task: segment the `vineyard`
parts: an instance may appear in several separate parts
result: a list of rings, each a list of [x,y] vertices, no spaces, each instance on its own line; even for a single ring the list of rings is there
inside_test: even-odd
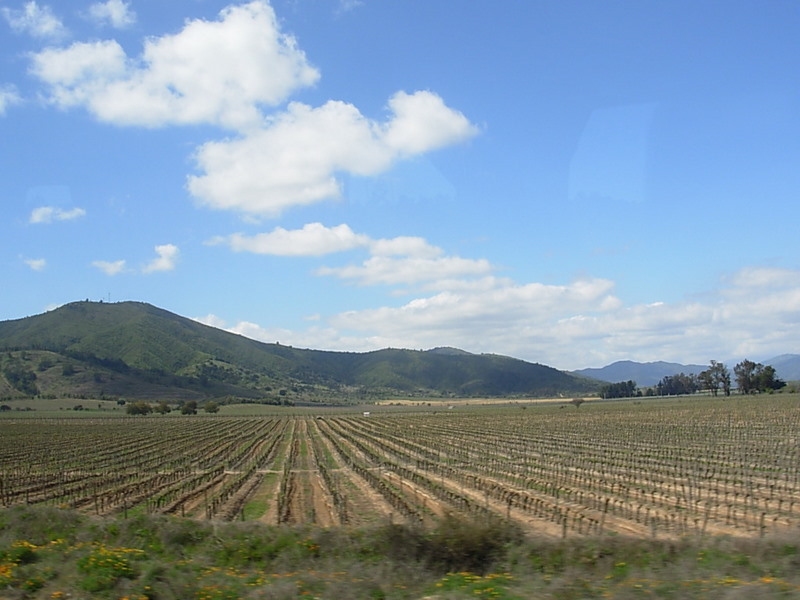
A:
[[[256,417],[216,415],[202,416],[2,419],[0,427],[0,505],[45,504],[101,515],[160,513],[205,520],[256,520],[271,524],[366,525],[383,522],[435,524],[448,514],[482,518],[492,515],[515,522],[526,531],[555,538],[615,533],[644,538],[710,534],[755,536],[797,530],[800,525],[800,400],[794,394],[768,397],[603,403],[500,407],[458,407],[454,410],[373,410],[370,415],[329,413]]]

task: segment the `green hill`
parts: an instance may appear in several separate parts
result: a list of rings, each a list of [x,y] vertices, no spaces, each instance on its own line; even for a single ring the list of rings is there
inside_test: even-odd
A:
[[[202,324],[148,304],[136,302],[107,303],[86,301],[71,303],[41,315],[0,322],[0,397],[35,394],[64,396],[187,399],[232,396],[272,402],[306,401],[320,402],[361,400],[378,395],[403,394],[454,396],[542,396],[560,393],[570,395],[592,392],[598,384],[548,367],[498,355],[477,355],[450,348],[421,351],[389,349],[365,353],[332,352],[301,349],[260,342]]]

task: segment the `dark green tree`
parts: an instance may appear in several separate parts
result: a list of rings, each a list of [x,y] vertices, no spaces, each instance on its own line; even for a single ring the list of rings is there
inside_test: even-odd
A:
[[[621,398],[634,397],[642,394],[638,391],[636,382],[630,380],[622,382],[612,383],[602,387],[601,390],[601,396],[606,399],[613,398]]]
[[[728,368],[722,363],[715,360],[711,360],[709,369],[702,372],[698,375],[698,380],[705,389],[710,390],[713,396],[717,396],[721,388],[725,396],[730,396],[731,386],[731,377]]]
[[[785,386],[785,382],[777,378],[774,367],[768,366],[745,359],[734,367],[734,372],[737,385],[742,394],[751,394],[778,389]]]
[[[699,388],[698,378],[693,375],[687,375],[683,373],[664,377],[656,386],[659,395],[682,395],[695,393]]]
[[[786,382],[778,378],[777,379],[775,368],[769,365],[768,365],[763,367],[758,377],[758,383],[760,391],[770,391],[779,389],[786,386]]]
[[[145,415],[150,414],[153,410],[152,406],[148,402],[138,401],[136,402],[126,404],[126,413],[130,415]]]

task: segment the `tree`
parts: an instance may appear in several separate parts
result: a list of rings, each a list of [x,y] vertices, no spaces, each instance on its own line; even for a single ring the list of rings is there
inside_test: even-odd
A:
[[[154,412],[164,415],[170,413],[172,409],[170,407],[165,401],[160,401],[154,409]]]
[[[742,394],[751,394],[783,388],[787,384],[776,377],[776,373],[774,367],[768,366],[745,359],[734,367],[734,371],[737,385]]]
[[[193,415],[197,413],[197,402],[193,400],[183,403],[180,407],[181,414],[186,415]]]
[[[693,375],[687,375],[683,373],[679,373],[678,375],[666,376],[656,385],[659,395],[679,395],[695,393],[699,388],[698,378]]]
[[[145,415],[150,414],[153,410],[152,406],[146,402],[139,401],[139,402],[128,403],[126,407],[126,413],[130,415]]]
[[[624,382],[612,383],[602,387],[601,390],[601,396],[606,399],[615,398],[623,398],[634,397],[642,393],[638,391],[636,382],[631,380]]]
[[[758,384],[761,391],[770,391],[779,389],[786,386],[786,382],[778,378],[777,379],[775,368],[767,364],[762,370],[759,376]]]
[[[709,369],[702,372],[698,375],[698,379],[705,389],[711,390],[713,396],[717,396],[721,388],[725,396],[730,396],[731,384],[730,372],[724,364],[715,360],[711,360]]]
[[[204,404],[203,408],[205,412],[210,413],[217,413],[219,410],[219,404],[215,402],[211,401],[209,401]]]

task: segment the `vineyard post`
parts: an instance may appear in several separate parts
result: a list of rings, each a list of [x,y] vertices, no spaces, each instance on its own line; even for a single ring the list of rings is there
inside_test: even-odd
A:
[[[610,499],[606,497],[604,504],[603,512],[602,513],[599,528],[601,534],[604,530],[605,522],[609,507],[609,503]]]

